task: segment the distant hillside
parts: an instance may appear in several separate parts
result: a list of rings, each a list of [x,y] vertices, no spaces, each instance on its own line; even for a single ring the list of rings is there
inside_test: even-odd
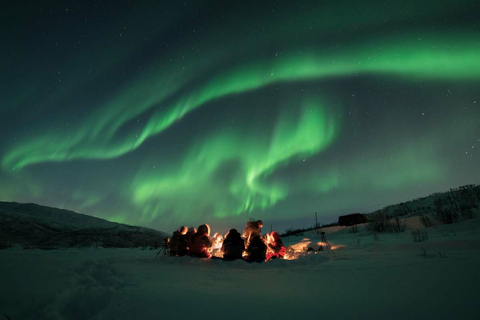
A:
[[[37,205],[32,203],[24,204],[12,202],[0,202],[0,246],[6,246],[16,244],[27,246],[52,247],[84,247],[88,246],[119,247],[160,246],[167,235],[162,232],[148,228],[131,226],[112,222],[67,210]]]
[[[380,213],[385,214],[390,217],[428,216],[442,223],[454,223],[461,220],[470,219],[480,214],[480,185],[471,184],[451,189],[448,191],[435,193],[427,196],[404,202],[387,206],[381,209],[368,213],[363,213],[368,218]],[[289,229],[281,236],[301,235],[309,231],[316,230],[315,226],[296,229]],[[334,223],[323,225],[319,225],[318,228],[324,228],[339,225],[335,221]]]
[[[425,215],[431,215],[435,216],[437,212],[446,209],[454,211],[463,212],[478,208],[480,204],[480,185],[476,185],[472,184],[463,186],[444,192],[435,193],[428,196],[397,204],[388,206],[380,210],[373,212],[383,212],[393,217],[398,216]]]

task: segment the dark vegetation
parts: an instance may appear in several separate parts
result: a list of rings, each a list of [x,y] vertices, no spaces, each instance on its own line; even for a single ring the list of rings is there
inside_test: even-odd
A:
[[[430,228],[428,227],[434,226],[434,225],[431,218],[427,215],[424,215],[420,216],[420,223],[426,228]]]
[[[366,225],[366,229],[370,231],[377,233],[397,233],[404,232],[406,228],[406,224],[401,221],[400,217],[396,216],[397,217],[392,218],[384,212],[380,211],[381,212],[376,212],[368,216],[368,221],[369,221]]]
[[[442,223],[447,224],[455,223],[460,219],[471,219],[475,217],[475,213],[474,210],[478,209],[478,205],[480,204],[480,186],[471,185],[467,185],[455,189],[451,189],[449,195],[447,192],[447,196],[439,197],[434,201],[434,217]]]
[[[428,240],[428,234],[426,230],[420,230],[416,229],[411,231],[411,235],[413,243],[414,242],[422,242]]]
[[[451,198],[446,198],[442,199],[436,199],[434,202],[434,215],[436,219],[445,224],[450,224],[455,223],[459,220],[459,215],[458,210],[454,207],[453,202]]]
[[[398,216],[412,216],[416,215],[425,216],[429,216],[438,220],[443,223],[453,223],[459,221],[459,218],[469,219],[475,216],[474,210],[478,209],[480,202],[480,185],[467,185],[452,189],[446,192],[440,193],[434,193],[426,197],[418,198],[410,201],[388,206],[380,210],[393,217]]]
[[[434,226],[434,219],[443,224],[448,224],[455,223],[462,219],[470,219],[475,217],[475,210],[477,210],[480,203],[480,186],[476,185],[467,185],[459,187],[443,193],[435,193],[429,196],[398,204],[389,206],[368,215],[372,230],[384,229],[388,231],[389,229],[387,217],[394,219],[397,217],[406,217],[419,215],[421,224],[426,228]]]

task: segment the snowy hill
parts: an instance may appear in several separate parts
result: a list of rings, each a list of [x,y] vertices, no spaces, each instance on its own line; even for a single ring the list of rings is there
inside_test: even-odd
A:
[[[67,210],[42,206],[33,203],[25,204],[10,202],[0,202],[0,246],[7,246],[15,244],[20,244],[26,246],[55,247],[78,247],[93,246],[118,247],[158,246],[162,244],[166,234],[162,232],[148,228],[131,226],[112,222]]]
[[[428,196],[397,204],[388,206],[373,213],[381,211],[391,216],[409,216],[429,214],[435,215],[435,211],[438,211],[439,207],[450,207],[451,210],[462,211],[462,212],[471,209],[476,209],[480,203],[480,185],[471,184],[448,190],[450,191],[435,193]]]

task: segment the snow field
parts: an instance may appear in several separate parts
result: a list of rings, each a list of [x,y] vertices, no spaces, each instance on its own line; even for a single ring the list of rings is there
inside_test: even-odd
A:
[[[417,225],[411,217],[406,232],[398,234],[378,234],[378,241],[360,225],[358,233],[349,233],[345,226],[326,229],[327,240],[334,246],[340,246],[334,255],[328,252],[308,255],[293,261],[278,260],[260,264],[249,264],[242,261],[222,261],[156,256],[157,251],[134,249],[105,249],[23,250],[18,247],[0,251],[0,311],[12,319],[185,319],[189,318],[270,319],[478,319],[477,294],[480,278],[477,271],[480,264],[479,218],[452,225],[445,225],[427,229],[429,240],[413,244],[409,231]],[[287,245],[301,242],[302,236],[283,239]],[[319,240],[315,232],[303,235],[314,242]]]

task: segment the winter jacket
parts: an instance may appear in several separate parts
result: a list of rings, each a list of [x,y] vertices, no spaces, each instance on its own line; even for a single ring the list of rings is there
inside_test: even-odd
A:
[[[266,260],[266,253],[267,247],[260,236],[259,235],[255,235],[255,236],[251,238],[250,243],[247,249],[247,259],[245,260],[252,262],[262,262]]]
[[[248,246],[252,238],[257,235],[261,235],[261,231],[256,222],[249,221],[246,225],[241,237],[244,239],[245,239],[245,243],[248,248]]]
[[[268,252],[266,256],[266,260],[275,259],[273,258],[283,259],[286,253],[286,249],[282,242],[280,237],[276,231],[274,231],[270,234],[273,238],[273,242],[268,244]]]
[[[286,253],[286,249],[281,240],[268,244],[268,246],[269,252],[267,253],[266,258],[267,261],[274,258],[283,259]]]
[[[180,232],[178,230],[174,232],[171,238],[170,245],[170,255],[172,256],[176,256],[178,253],[178,246],[180,237],[182,236]]]
[[[190,238],[191,237],[187,234],[183,235],[180,235],[179,239],[178,240],[177,252],[178,256],[184,256],[188,254],[188,247]]]
[[[245,250],[244,241],[240,236],[237,232],[237,234],[233,236],[227,236],[223,243],[222,248],[222,252],[224,253],[223,258],[225,260],[229,260],[242,259],[242,255],[244,250]]]
[[[201,234],[195,233],[191,238],[189,244],[189,252],[190,256],[194,257],[205,258],[211,258],[211,254],[206,250],[212,246],[212,243],[209,237],[205,234]]]

